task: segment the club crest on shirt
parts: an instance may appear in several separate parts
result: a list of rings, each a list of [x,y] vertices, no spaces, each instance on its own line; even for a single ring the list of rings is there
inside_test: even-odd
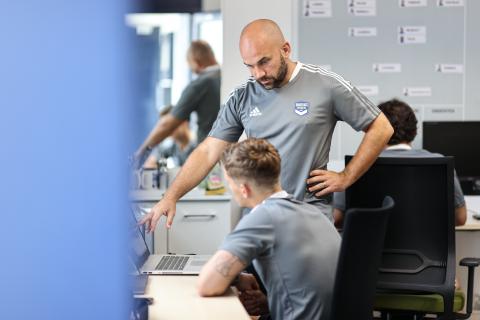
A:
[[[295,113],[301,116],[303,116],[307,114],[308,113],[309,105],[310,105],[309,102],[303,101],[298,101],[296,102],[295,103],[295,107],[294,109]]]

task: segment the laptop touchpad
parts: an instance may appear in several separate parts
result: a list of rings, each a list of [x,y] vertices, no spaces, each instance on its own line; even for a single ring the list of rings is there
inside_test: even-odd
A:
[[[191,264],[190,262],[190,266],[195,267],[200,267],[204,265],[207,261],[206,259],[192,259]]]

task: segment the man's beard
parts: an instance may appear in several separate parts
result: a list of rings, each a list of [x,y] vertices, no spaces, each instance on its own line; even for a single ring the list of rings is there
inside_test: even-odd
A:
[[[272,77],[263,77],[257,80],[257,82],[261,84],[265,89],[270,90],[274,88],[280,88],[280,86],[284,80],[287,74],[288,68],[287,69],[287,64],[283,56],[280,56],[280,66],[276,76]],[[270,85],[265,85],[260,82],[267,80],[273,80],[272,84]]]

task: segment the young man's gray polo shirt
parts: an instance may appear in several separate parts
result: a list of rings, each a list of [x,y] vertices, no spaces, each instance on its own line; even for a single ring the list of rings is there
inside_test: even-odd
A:
[[[297,63],[298,74],[283,87],[267,90],[252,78],[233,91],[225,104],[220,110],[218,117],[209,135],[230,142],[237,142],[244,129],[248,137],[265,138],[277,148],[282,159],[281,176],[282,187],[296,198],[321,205],[314,195],[306,191],[306,181],[311,170],[319,168],[326,168],[333,132],[337,121],[342,120],[348,123],[356,130],[365,130],[379,114],[380,110],[340,76],[316,66]],[[331,216],[331,207],[324,208],[326,215]],[[329,199],[323,202],[330,203]]]
[[[418,158],[443,157],[443,155],[436,153],[432,153],[426,150],[422,149],[401,148],[399,149],[387,149],[382,152],[379,157],[395,157]],[[465,205],[465,201],[463,193],[456,173],[454,170],[454,205],[456,209]],[[346,208],[345,192],[334,193],[334,207],[344,212]]]
[[[234,231],[228,235],[220,248],[233,254],[247,265],[252,261],[264,284],[268,293],[269,308],[273,319],[329,319],[329,315],[338,256],[340,248],[340,236],[331,223],[317,207],[297,200],[287,194],[284,198],[269,198],[255,208],[239,222]]]
[[[195,80],[194,80],[184,89],[178,102],[174,107],[171,112],[174,117],[181,120],[188,120],[192,112],[196,111],[198,118],[197,142],[199,143],[203,141],[210,131],[218,113],[221,104],[220,99],[220,91],[221,75],[219,66],[212,66],[202,71]]]

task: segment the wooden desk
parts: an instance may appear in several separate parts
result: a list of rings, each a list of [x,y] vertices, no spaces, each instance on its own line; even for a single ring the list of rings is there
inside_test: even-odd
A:
[[[148,282],[146,290],[146,295],[154,298],[154,302],[149,308],[149,320],[202,319],[218,319],[241,320],[250,320],[250,318],[232,289],[227,290],[227,293],[222,296],[205,298],[199,296],[196,289],[197,276],[149,276]]]

